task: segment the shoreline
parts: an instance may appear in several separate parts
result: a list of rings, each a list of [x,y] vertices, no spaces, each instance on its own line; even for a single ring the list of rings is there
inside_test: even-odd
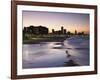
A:
[[[57,38],[46,38],[33,40],[32,39],[28,40],[23,40],[23,44],[38,44],[42,42],[62,42],[68,38],[66,37],[61,37]]]
[[[23,44],[38,44],[42,42],[62,42],[67,39],[71,37],[66,36],[68,37],[56,37],[44,38],[39,38],[27,39],[23,40]],[[80,37],[78,36],[74,36],[75,37]],[[85,35],[84,37],[86,37]],[[81,35],[81,37],[82,37],[82,36]],[[87,36],[87,38],[88,38],[88,37]],[[72,37],[73,37],[73,36],[72,36]]]

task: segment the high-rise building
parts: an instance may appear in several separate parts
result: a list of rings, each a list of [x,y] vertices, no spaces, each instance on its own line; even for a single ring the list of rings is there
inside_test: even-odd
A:
[[[75,35],[77,35],[77,30],[75,30]]]
[[[48,34],[48,28],[47,28],[43,26],[30,26],[28,27],[24,27],[24,28],[23,32],[26,33],[37,34],[35,35],[44,34]]]
[[[64,29],[64,34],[66,34],[66,29]]]
[[[64,29],[62,25],[61,30],[62,35],[64,33]]]
[[[53,35],[55,32],[53,28],[52,31]]]

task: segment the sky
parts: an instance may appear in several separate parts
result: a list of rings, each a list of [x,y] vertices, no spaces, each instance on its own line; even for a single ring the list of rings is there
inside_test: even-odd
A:
[[[53,28],[54,30],[55,28],[55,32],[57,30],[61,30],[61,26],[63,26],[66,30],[71,32],[74,33],[76,29],[78,32],[84,31],[85,33],[89,33],[89,25],[90,27],[89,20],[89,14],[78,13],[74,13],[60,12],[54,12],[40,11],[24,11],[22,12],[23,18],[23,27],[27,27],[31,25],[37,26],[41,25],[46,27],[49,28],[49,32],[51,32]]]

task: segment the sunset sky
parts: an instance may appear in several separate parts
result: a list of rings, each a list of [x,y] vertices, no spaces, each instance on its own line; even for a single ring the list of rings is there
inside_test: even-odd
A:
[[[89,14],[72,13],[66,13],[62,12],[64,13],[60,12],[48,12],[40,11],[42,12],[38,11],[23,11],[23,27],[27,27],[31,25],[38,26],[40,25],[45,26],[48,28],[49,28],[49,32],[53,31],[52,30],[52,29],[59,30],[61,29],[61,25],[62,26],[68,31],[74,32],[76,30],[79,32],[84,31],[85,33],[89,33]]]

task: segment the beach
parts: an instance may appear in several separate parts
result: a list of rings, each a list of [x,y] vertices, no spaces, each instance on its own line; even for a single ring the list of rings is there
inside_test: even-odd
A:
[[[51,41],[41,42],[33,44],[23,44],[23,50],[22,61],[23,65],[22,63],[23,68],[27,69],[28,68],[40,68],[55,67],[61,67],[76,66],[85,66],[89,65],[89,38],[83,37],[69,37],[71,38],[66,38],[63,42],[58,40],[59,41]],[[66,52],[66,51],[68,51],[67,55]],[[68,56],[69,55],[71,56]]]

